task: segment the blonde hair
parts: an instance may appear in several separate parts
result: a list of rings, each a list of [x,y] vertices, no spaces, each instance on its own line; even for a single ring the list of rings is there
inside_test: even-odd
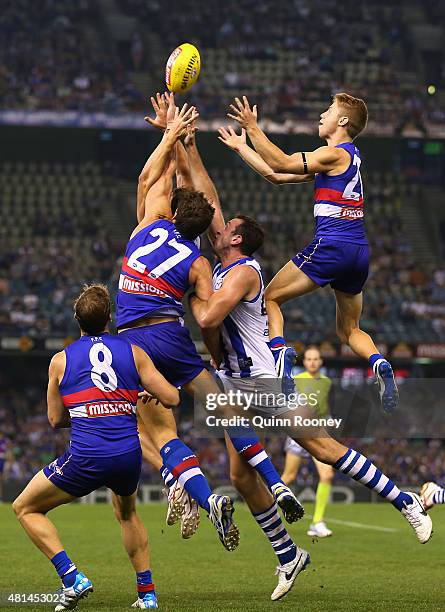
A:
[[[356,98],[346,93],[343,92],[335,94],[334,99],[338,105],[348,118],[348,122],[346,125],[346,129],[350,137],[354,139],[365,129],[368,119],[368,110],[366,104],[363,99]]]

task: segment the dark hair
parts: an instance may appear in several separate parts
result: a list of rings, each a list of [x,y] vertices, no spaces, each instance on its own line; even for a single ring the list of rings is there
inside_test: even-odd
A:
[[[97,335],[105,330],[110,319],[111,305],[109,292],[106,286],[99,284],[85,285],[74,304],[74,315],[82,331],[89,335]]]
[[[338,105],[348,118],[348,122],[346,125],[346,129],[349,136],[354,139],[365,129],[368,119],[368,112],[366,104],[362,99],[354,97],[346,93],[338,93],[334,96],[334,100],[337,101]]]
[[[305,348],[303,354],[303,359],[305,358],[306,354],[309,350],[316,350],[319,354],[319,355],[321,359],[322,355],[319,347],[318,346],[314,344],[311,344],[306,347]]]
[[[177,229],[183,237],[189,240],[193,240],[206,231],[210,225],[214,215],[215,210],[206,198],[203,193],[187,188],[176,188],[172,193],[171,207],[175,214],[175,224]]]
[[[235,234],[241,235],[242,241],[240,248],[242,254],[250,256],[258,249],[261,247],[264,241],[265,233],[260,224],[254,219],[246,215],[238,214],[235,218],[243,221],[236,227]]]

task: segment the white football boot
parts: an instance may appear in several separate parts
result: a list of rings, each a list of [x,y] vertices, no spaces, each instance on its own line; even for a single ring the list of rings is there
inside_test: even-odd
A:
[[[426,512],[421,499],[416,493],[408,492],[408,494],[412,497],[413,501],[411,504],[406,504],[405,507],[401,511],[402,515],[406,518],[415,532],[419,542],[423,544],[427,542],[431,537],[433,530],[432,522],[431,519]]]
[[[184,511],[185,497],[188,495],[184,488],[180,485],[178,481],[175,481],[173,485],[168,488],[168,491],[164,490],[167,494],[168,505],[166,519],[166,524],[170,526],[173,525],[179,521]]]
[[[183,512],[181,516],[181,535],[183,539],[189,539],[196,533],[199,526],[200,520],[199,506],[197,502],[188,494],[184,499],[184,508]]]
[[[319,522],[311,524],[306,535],[319,538],[324,538],[332,536],[333,532],[327,527],[325,521],[319,521]]]
[[[433,498],[434,494],[441,488],[434,482],[427,482],[423,484],[423,485],[420,491],[420,497],[423,504],[425,510],[429,510],[434,505]]]
[[[311,562],[309,553],[301,548],[297,547],[295,560],[282,566],[278,566],[276,572],[278,576],[278,584],[271,596],[271,600],[275,601],[280,599],[286,595],[291,590],[298,575],[300,573],[305,570],[310,563]]]
[[[233,514],[234,510],[232,500],[228,496],[212,494],[209,498],[210,510],[208,517],[217,530],[219,538],[226,550],[231,551],[235,550],[238,546],[240,537],[238,528],[233,521]]]

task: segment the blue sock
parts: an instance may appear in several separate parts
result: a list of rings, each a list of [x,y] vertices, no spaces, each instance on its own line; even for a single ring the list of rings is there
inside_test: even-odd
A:
[[[278,336],[269,340],[268,345],[270,349],[270,350],[281,349],[286,346],[285,338]]]
[[[193,499],[195,499],[202,508],[209,512],[210,508],[208,500],[212,492],[206,479],[200,468],[198,460],[193,451],[180,440],[176,438],[170,441],[161,448],[160,452],[164,465],[178,481],[180,485],[184,487]]]
[[[386,361],[385,357],[382,355],[378,353],[376,354],[374,354],[369,357],[369,363],[372,369],[377,360],[383,359]]]
[[[259,438],[251,427],[233,427],[226,430],[236,451],[259,473],[270,489],[275,485],[283,482],[281,478],[259,440]]]
[[[78,574],[77,568],[73,562],[69,558],[64,550],[63,550],[57,554],[50,559],[63,583],[66,588],[70,587],[74,584],[77,572]]]
[[[296,545],[291,538],[283,524],[277,509],[277,505],[273,504],[270,508],[260,513],[253,513],[254,518],[270,542],[281,566],[295,559],[296,555]]]
[[[143,599],[147,593],[153,593],[156,597],[155,587],[152,581],[152,574],[150,570],[145,571],[136,573],[138,598]]]
[[[413,500],[412,496],[402,491],[368,459],[360,453],[350,448],[332,467],[351,477],[355,480],[365,485],[366,487],[375,491],[382,497],[387,499],[400,511],[405,508],[405,504],[411,504]]]

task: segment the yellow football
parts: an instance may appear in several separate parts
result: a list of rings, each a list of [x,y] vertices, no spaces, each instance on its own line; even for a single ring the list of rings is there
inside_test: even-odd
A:
[[[200,55],[198,49],[193,45],[189,43],[184,43],[176,48],[169,57],[166,66],[165,77],[167,88],[174,93],[183,93],[190,89],[199,77],[201,65]]]

